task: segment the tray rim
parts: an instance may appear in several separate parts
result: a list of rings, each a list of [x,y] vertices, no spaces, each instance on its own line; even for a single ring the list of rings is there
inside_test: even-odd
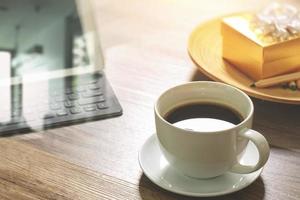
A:
[[[280,103],[291,104],[300,105],[300,97],[299,100],[295,100],[288,98],[281,97],[264,93],[260,91],[255,92],[255,89],[247,87],[241,83],[242,84],[240,85],[245,87],[241,87],[238,85],[233,84],[229,83],[214,75],[207,70],[203,61],[195,60],[195,59],[192,54],[194,53],[191,49],[191,47],[193,43],[193,37],[194,39],[196,34],[197,35],[199,29],[201,29],[205,28],[209,25],[213,24],[214,23],[218,23],[223,17],[230,16],[238,14],[242,14],[240,13],[234,13],[236,14],[232,14],[214,18],[205,22],[201,23],[195,27],[189,36],[188,41],[188,45],[187,49],[189,57],[190,57],[193,62],[197,67],[198,70],[206,76],[215,81],[221,82],[227,84],[229,84],[240,89],[250,96],[253,97],[263,100]]]

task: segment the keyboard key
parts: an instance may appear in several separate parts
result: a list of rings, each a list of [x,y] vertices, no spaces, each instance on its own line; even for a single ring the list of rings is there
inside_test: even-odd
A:
[[[93,85],[88,85],[88,89],[91,90],[99,90],[100,88],[100,86],[96,84],[91,84]]]
[[[98,109],[107,109],[109,107],[104,103],[98,103],[97,105]]]
[[[76,100],[80,98],[79,94],[77,93],[73,93],[68,95],[69,100]]]
[[[88,81],[88,84],[94,84],[98,83],[99,80],[95,79],[92,79]]]
[[[77,107],[73,107],[75,108],[71,108],[70,111],[72,114],[78,114],[82,112],[82,109]]]
[[[56,112],[56,115],[59,116],[64,116],[68,115],[68,112],[65,110],[60,110]]]
[[[93,97],[98,96],[104,95],[103,94],[101,90],[91,90],[93,91],[88,91],[83,93],[82,96],[85,98]]]
[[[86,105],[88,106],[84,106],[84,110],[87,112],[95,111],[97,109],[96,105]]]
[[[79,105],[95,104],[96,103],[104,102],[105,100],[103,96],[97,96],[99,97],[91,98],[85,98],[81,99],[78,101]]]
[[[55,116],[55,114],[53,113],[48,113],[46,114],[41,116],[42,119],[48,119],[56,117]]]
[[[64,104],[66,108],[70,108],[75,106],[76,105],[74,101],[65,101]]]

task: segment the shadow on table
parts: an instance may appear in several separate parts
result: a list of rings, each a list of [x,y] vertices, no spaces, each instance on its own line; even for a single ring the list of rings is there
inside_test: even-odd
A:
[[[190,81],[211,81],[211,79],[206,76],[198,71],[199,70],[195,70],[190,79]]]
[[[295,105],[279,103],[266,101],[251,97],[253,101],[255,110],[254,116],[253,129],[254,129],[262,133],[267,139],[272,146],[274,146],[286,149],[300,149],[300,136],[298,133],[300,129],[299,117],[300,109],[300,105]],[[202,81],[211,80],[202,74],[197,70],[195,70],[190,79],[192,81],[197,81],[204,80]],[[294,92],[299,92],[298,90]]]
[[[140,192],[141,199],[146,200],[154,199],[173,200],[177,199],[184,200],[200,199],[217,200],[230,200],[234,199],[245,200],[251,199],[260,200],[264,199],[265,193],[265,189],[263,179],[260,177],[253,183],[249,186],[245,188],[240,191],[230,194],[217,197],[201,198],[192,197],[188,197],[169,192],[159,187],[153,183],[143,174],[141,175],[139,182],[139,194]]]

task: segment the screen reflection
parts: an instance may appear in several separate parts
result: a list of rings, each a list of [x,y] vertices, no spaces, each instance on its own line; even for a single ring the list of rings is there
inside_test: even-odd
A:
[[[58,120],[53,116],[66,116],[66,110],[70,115],[71,109],[76,108],[80,95],[90,92],[97,94],[96,90],[89,90],[93,84],[97,86],[97,77],[91,75],[80,78],[71,75],[68,79],[47,79],[49,78],[67,74],[69,68],[71,73],[74,68],[88,69],[92,63],[89,56],[88,41],[78,13],[75,0],[0,0],[0,89],[1,93],[0,104],[0,133],[26,131],[34,129],[43,129],[49,124],[53,124],[53,120]],[[92,96],[95,98],[103,98],[103,94]],[[103,75],[97,74],[98,78]],[[53,72],[52,76],[49,72]]]

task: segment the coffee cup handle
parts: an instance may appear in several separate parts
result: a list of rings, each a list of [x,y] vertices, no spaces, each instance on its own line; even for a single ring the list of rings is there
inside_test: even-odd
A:
[[[238,163],[234,165],[230,171],[235,173],[244,174],[250,173],[256,171],[264,166],[267,161],[269,157],[270,151],[269,145],[266,139],[263,135],[256,131],[251,129],[247,129],[240,132],[239,135],[241,137],[248,139],[254,143],[258,151],[259,155],[259,159],[256,165],[243,165],[238,162]]]

